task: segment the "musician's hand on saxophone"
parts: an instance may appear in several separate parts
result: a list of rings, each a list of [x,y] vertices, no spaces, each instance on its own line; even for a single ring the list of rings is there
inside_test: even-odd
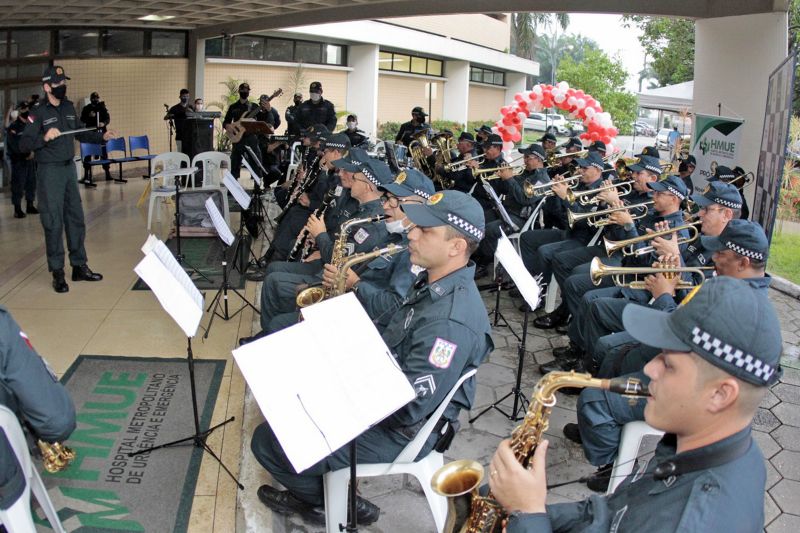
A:
[[[338,268],[330,263],[324,265],[323,272],[323,286],[329,288],[333,288],[336,282],[336,278],[338,274]],[[346,277],[345,286],[346,290],[350,291],[355,284],[360,280],[359,276],[351,269],[348,269]]]
[[[671,233],[668,238],[664,237],[656,237],[650,242],[658,256],[680,255],[678,240],[675,233]],[[669,229],[669,224],[664,221],[655,224],[655,232],[664,231]],[[648,230],[649,233],[652,232]]]
[[[634,220],[629,211],[627,210],[620,210],[609,214],[608,217],[612,224],[616,224],[622,226],[629,224],[634,224]],[[622,201],[618,200],[610,205],[613,208],[618,208],[624,205]]]
[[[544,513],[545,509],[547,489],[546,472],[546,454],[549,442],[545,440],[539,443],[533,455],[532,466],[530,470],[523,467],[516,457],[510,446],[510,440],[506,439],[501,442],[491,462],[489,469],[489,485],[493,495],[508,513],[514,512],[531,513]]]
[[[570,189],[568,183],[564,179],[564,175],[558,174],[553,178],[553,182],[551,186],[552,192],[562,200],[566,200]]]
[[[681,278],[679,274],[666,275],[663,273],[650,274],[644,278],[645,289],[650,292],[653,298],[656,299],[665,294],[675,297],[676,288]],[[659,257],[659,261],[653,264],[654,267],[681,268],[681,260],[680,255],[667,254]]]
[[[326,231],[326,228],[324,220],[319,218],[312,214],[310,215],[304,228],[304,229],[308,230],[310,238],[316,240],[317,236],[322,233]]]

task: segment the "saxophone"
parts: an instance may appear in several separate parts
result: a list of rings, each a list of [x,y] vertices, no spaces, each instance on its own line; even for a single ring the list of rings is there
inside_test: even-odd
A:
[[[384,220],[388,215],[383,214],[370,217],[349,219],[342,224],[339,231],[336,242],[334,244],[330,264],[336,267],[338,272],[342,273],[342,266],[344,262],[346,246],[350,229],[358,225],[362,225]],[[319,285],[308,287],[299,292],[296,298],[296,304],[299,308],[303,308],[312,305],[330,297],[331,296],[330,289],[323,287]]]
[[[483,478],[483,467],[473,460],[460,460],[446,464],[435,473],[431,481],[432,489],[448,499],[448,513],[444,531],[448,533],[485,533],[502,531],[506,513],[502,507],[493,497],[491,491],[485,496],[480,495],[478,489]],[[550,372],[540,379],[534,389],[531,402],[522,423],[513,430],[511,437],[511,447],[518,461],[526,468],[530,468],[535,449],[548,427],[551,410],[556,403],[555,391],[567,387],[604,389],[631,397],[643,397],[648,395],[647,388],[638,378],[597,379],[588,374],[571,372]]]

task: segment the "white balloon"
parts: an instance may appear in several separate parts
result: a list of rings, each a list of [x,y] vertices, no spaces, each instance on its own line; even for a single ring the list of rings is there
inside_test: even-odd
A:
[[[537,101],[535,102],[534,102],[530,108],[532,112],[540,112],[543,108],[541,102]]]
[[[576,106],[577,102],[577,100],[574,96],[570,96],[567,101],[567,103],[571,106]]]
[[[495,124],[495,126],[491,128],[492,133],[497,134],[499,133],[499,130],[497,126]]]
[[[502,151],[508,154],[512,151],[514,147],[514,143],[510,141],[507,141],[503,143]]]
[[[537,85],[532,88],[532,90],[533,92],[540,96],[541,94],[542,96],[542,89],[541,85]]]
[[[507,133],[512,136],[516,134],[518,131],[516,127],[512,125],[508,126],[506,128]]]
[[[521,111],[517,114],[517,117],[522,121],[523,121],[527,118],[527,114]]]
[[[563,93],[559,93],[558,95],[554,97],[554,101],[557,103],[561,103],[565,101],[566,98],[564,94]]]
[[[569,86],[568,82],[564,81],[562,81],[557,84],[557,86],[560,91],[565,93],[569,88]]]
[[[589,122],[591,122],[594,117],[595,117],[596,111],[593,107],[588,107],[585,109],[585,113]]]
[[[586,100],[582,98],[578,99],[577,98],[576,105],[579,108],[577,109],[582,109],[586,107]]]

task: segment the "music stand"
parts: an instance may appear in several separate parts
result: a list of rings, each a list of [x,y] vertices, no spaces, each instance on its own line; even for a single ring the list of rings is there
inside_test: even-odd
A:
[[[167,111],[167,114],[165,115],[165,119],[167,123],[168,134],[169,146],[169,151],[172,152],[173,150],[173,142],[174,128],[173,115],[169,111],[171,110],[167,104],[163,104]]]
[[[260,177],[243,157],[243,163],[250,173],[253,178],[254,184],[252,195],[252,200],[256,205],[251,204],[253,215],[259,223],[260,232],[268,242],[271,242],[266,230],[265,222],[269,224],[270,228],[275,229],[267,211],[263,204],[262,197],[266,189],[260,186],[265,182],[265,178],[269,173],[263,166],[260,160],[250,146],[245,146],[247,153],[257,166],[262,173]]]

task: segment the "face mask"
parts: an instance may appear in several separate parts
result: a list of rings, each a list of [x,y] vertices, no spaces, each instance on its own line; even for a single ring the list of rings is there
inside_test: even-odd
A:
[[[197,103],[195,107],[196,107],[196,111],[201,111],[203,108],[204,107],[202,103]]]
[[[189,98],[188,95],[186,96],[182,96],[180,97],[180,101],[185,104],[186,103],[187,103]]]
[[[357,123],[355,122],[347,122],[347,128],[350,130],[355,130],[357,126]]]
[[[688,169],[688,164],[684,162],[683,162],[679,164],[679,172],[686,172]]]
[[[62,85],[60,86],[51,88],[51,93],[55,98],[59,100],[63,100],[66,94],[67,90],[67,86],[66,85]]]
[[[317,93],[311,93],[310,96],[310,100],[311,98],[312,102],[317,102],[321,100],[321,94]]]
[[[240,91],[239,94],[240,98],[244,100],[246,100],[249,96],[249,91]]]
[[[302,99],[300,98],[296,98],[293,101],[295,106],[296,105],[300,105],[302,103]]]
[[[95,99],[92,99],[91,102],[92,105],[96,105],[99,104],[99,100]]]
[[[389,233],[398,234],[406,233],[406,229],[403,223],[403,220],[393,220],[385,223],[386,228]]]
[[[12,121],[17,119],[19,115],[19,112],[16,110],[12,110],[10,114],[10,117]]]

